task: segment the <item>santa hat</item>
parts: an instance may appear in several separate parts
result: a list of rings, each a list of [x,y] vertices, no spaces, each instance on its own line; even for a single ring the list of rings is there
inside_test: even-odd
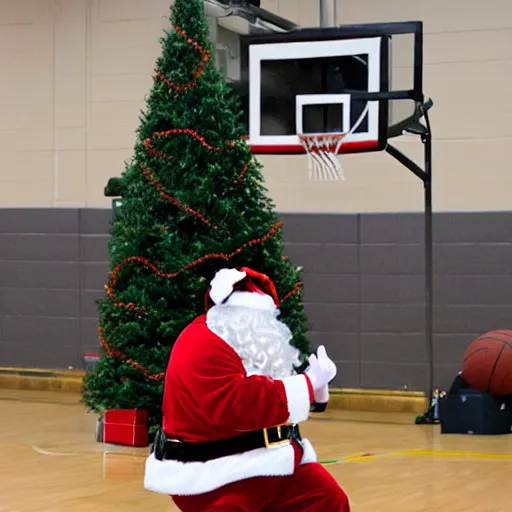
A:
[[[210,287],[206,295],[206,310],[210,309],[213,305],[222,305],[220,304],[244,306],[259,309],[265,309],[274,310],[279,306],[279,302],[275,286],[271,279],[266,275],[255,271],[247,267],[243,267],[239,270],[235,269],[222,269],[218,271],[210,284]]]

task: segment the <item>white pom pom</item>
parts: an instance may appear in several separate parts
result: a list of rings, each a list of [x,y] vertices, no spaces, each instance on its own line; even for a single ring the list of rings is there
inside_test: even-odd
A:
[[[210,297],[215,304],[221,304],[233,291],[234,285],[242,280],[246,277],[246,273],[239,271],[236,269],[222,269],[217,272],[211,283]]]

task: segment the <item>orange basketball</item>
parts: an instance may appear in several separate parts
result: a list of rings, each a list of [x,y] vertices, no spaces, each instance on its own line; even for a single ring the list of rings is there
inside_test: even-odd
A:
[[[483,334],[469,345],[464,355],[462,370],[462,376],[471,387],[481,392],[497,396],[512,395],[512,331],[506,330],[496,330]]]

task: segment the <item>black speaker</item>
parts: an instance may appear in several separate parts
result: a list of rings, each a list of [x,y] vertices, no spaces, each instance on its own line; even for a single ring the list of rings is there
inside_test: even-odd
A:
[[[441,429],[441,434],[462,434],[495,435],[510,434],[512,429],[512,401],[510,397],[495,397],[472,389],[466,381],[459,375],[454,381],[447,395],[439,401],[439,410]]]

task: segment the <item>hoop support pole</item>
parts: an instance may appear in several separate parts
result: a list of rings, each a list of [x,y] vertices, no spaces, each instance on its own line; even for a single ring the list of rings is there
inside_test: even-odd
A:
[[[425,171],[424,188],[425,218],[425,300],[426,327],[425,325],[427,351],[429,363],[429,406],[433,403],[434,385],[434,359],[433,336],[433,261],[433,243],[432,198],[432,138],[431,127],[428,110],[423,112],[427,130],[426,134],[422,136],[425,152],[424,157]]]
[[[433,329],[434,320],[433,313],[433,246],[432,181],[432,137],[431,126],[428,111],[433,105],[431,101],[419,107],[419,117],[425,118],[425,125],[420,135],[424,150],[424,170],[395,147],[388,143],[385,151],[393,157],[415,175],[422,180],[424,187],[424,239],[425,261],[425,342],[427,351],[429,367],[428,378],[428,388],[429,406],[433,403],[434,389],[434,362]]]

